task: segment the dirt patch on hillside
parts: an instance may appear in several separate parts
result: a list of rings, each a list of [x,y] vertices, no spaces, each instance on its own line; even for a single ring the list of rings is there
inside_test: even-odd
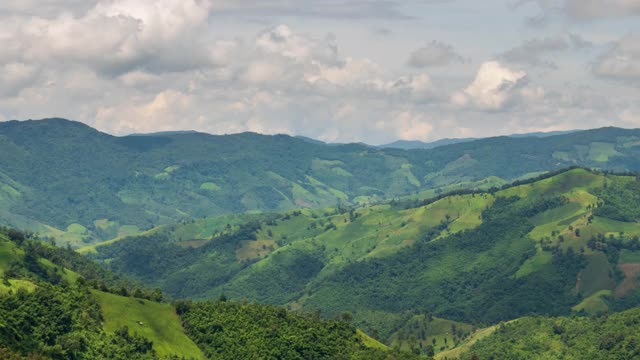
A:
[[[249,240],[245,241],[240,242],[241,247],[236,251],[236,257],[239,262],[248,261],[265,257],[277,248],[277,243],[273,240]]]
[[[307,208],[311,208],[315,206],[313,204],[309,202],[304,200],[305,199],[296,199],[295,202],[296,205]]]
[[[625,278],[621,284],[617,286],[614,291],[614,295],[618,297],[622,297],[631,290],[639,286],[638,279],[638,274],[640,274],[640,264],[620,264],[619,267],[621,271],[625,274]]]
[[[415,244],[415,240],[411,239],[407,239],[402,241],[402,246],[406,247],[411,246]]]

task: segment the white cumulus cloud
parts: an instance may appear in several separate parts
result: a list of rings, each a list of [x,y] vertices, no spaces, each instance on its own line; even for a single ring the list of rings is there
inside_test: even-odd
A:
[[[496,61],[490,61],[482,64],[479,69],[474,80],[466,88],[453,94],[450,101],[455,105],[462,107],[472,107],[484,110],[496,111],[501,110],[515,103],[523,98],[530,98],[540,96],[540,92],[526,86],[527,82],[527,75],[524,71],[513,70]]]

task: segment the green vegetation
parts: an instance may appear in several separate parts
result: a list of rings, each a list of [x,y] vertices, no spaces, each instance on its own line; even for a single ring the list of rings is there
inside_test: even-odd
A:
[[[156,359],[151,342],[141,337],[129,334],[126,328],[117,329],[113,334],[100,330],[100,309],[82,286],[59,287],[41,283],[31,292],[20,290],[10,295],[0,295],[0,317],[1,321],[0,340],[0,355],[4,352],[16,358],[20,355],[36,354],[45,359],[123,359],[127,358],[146,359]],[[28,358],[41,358],[34,355]]]
[[[159,303],[147,300],[128,297],[97,291],[92,291],[94,296],[101,309],[104,320],[103,327],[106,332],[114,332],[118,329],[126,327],[133,333],[143,337],[153,342],[153,348],[159,356],[176,355],[180,357],[199,359],[203,358],[202,352],[184,333],[179,319],[171,305]]]
[[[329,277],[304,300],[306,306],[320,308],[331,313],[342,311],[353,311],[357,317],[357,309],[373,307],[387,312],[413,310],[433,313],[442,317],[466,322],[481,323],[492,323],[517,317],[529,313],[567,312],[578,300],[571,292],[580,269],[584,266],[584,259],[571,251],[566,252],[554,251],[552,263],[542,270],[517,279],[513,275],[525,259],[535,253],[535,243],[526,237],[532,227],[525,219],[554,205],[554,201],[540,201],[523,208],[519,198],[503,198],[499,196],[492,207],[482,212],[483,222],[477,228],[461,232],[439,239],[428,237],[412,246],[387,257],[354,263]]]
[[[177,302],[176,307],[184,322],[188,333],[203,349],[208,359],[230,359],[253,358],[280,359],[341,359],[384,360],[419,359],[416,354],[399,350],[389,350],[378,342],[357,331],[355,327],[347,322],[335,320],[320,320],[319,313],[299,314],[289,313],[285,309],[273,306],[222,301],[201,303]]]
[[[590,321],[589,332],[608,334],[619,319],[610,314],[640,306],[640,177],[579,168],[555,171],[578,165],[623,172],[639,169],[640,131],[608,128],[543,138],[490,138],[423,150],[380,149],[358,144],[330,146],[284,136],[265,136],[248,133],[222,137],[195,133],[112,137],[75,122],[56,120],[0,123],[0,221],[30,230],[27,234],[0,228],[0,357],[101,358],[149,359],[173,356],[220,358],[247,357],[401,359],[420,355],[449,357],[513,353],[515,357],[572,357],[589,348],[576,338],[582,321]],[[607,338],[587,338],[612,357],[633,357],[628,340],[615,334]],[[212,299],[224,293],[220,301],[160,303],[164,299]]]
[[[98,241],[138,234],[162,224],[170,224],[189,219],[248,212],[279,212],[297,208],[318,208],[343,204],[369,204],[393,197],[410,196],[421,199],[456,189],[482,188],[486,189],[539,173],[574,165],[620,170],[636,170],[640,146],[640,131],[606,128],[548,137],[512,138],[501,137],[448,145],[426,150],[379,149],[359,144],[331,146],[282,135],[269,136],[247,133],[225,136],[189,133],[115,137],[99,132],[80,123],[59,119],[3,122],[0,127],[0,222],[36,232],[61,244],[79,248]]]
[[[594,212],[595,215],[599,215],[610,219],[622,221],[632,222],[640,220],[640,209],[637,205],[640,201],[640,180],[629,177],[621,179],[617,177],[606,182],[604,187],[596,193],[601,199],[601,204]]]
[[[461,359],[489,359],[494,358],[509,359],[632,359],[640,357],[640,309],[634,309],[623,312],[599,317],[562,317],[558,318],[528,317],[499,326],[493,334],[477,342],[463,355]]]
[[[122,359],[146,360],[275,358],[282,359],[348,359],[413,360],[419,358],[415,353],[395,349],[391,350],[348,323],[351,315],[345,314],[338,320],[320,320],[318,313],[310,314],[294,314],[281,307],[224,301],[203,303],[179,301],[174,304],[161,303],[162,294],[159,290],[151,291],[140,288],[134,283],[103,270],[71,250],[60,249],[34,240],[31,236],[12,229],[0,228],[0,265],[2,280],[0,287],[0,358],[9,360],[44,359]]]
[[[355,324],[383,343],[409,350],[418,349],[424,354],[446,352],[474,341],[474,329],[528,315],[596,314],[626,309],[640,304],[640,291],[636,277],[640,270],[636,254],[640,253],[640,224],[610,219],[596,214],[605,201],[597,195],[606,188],[610,193],[636,178],[627,176],[616,176],[579,169],[574,169],[521,181],[517,185],[484,192],[462,192],[425,201],[402,200],[383,205],[296,210],[283,213],[200,219],[161,229],[144,236],[132,237],[99,247],[91,257],[154,287],[159,287],[175,298],[212,298],[223,292],[231,298],[285,305],[294,310],[321,310],[323,316],[331,318],[346,312],[352,313]],[[457,334],[452,333],[451,324],[456,324]]]
[[[583,300],[581,303],[573,307],[572,310],[578,312],[585,312],[590,315],[601,314],[608,312],[608,305],[606,299],[607,298],[612,295],[611,290],[599,290]]]
[[[430,315],[414,315],[397,331],[390,338],[390,343],[403,349],[409,349],[420,348],[421,352],[429,354],[433,353],[436,354],[458,346],[463,342],[470,338],[474,330],[473,326],[466,324],[449,320],[434,317]]]
[[[467,339],[462,343],[458,344],[455,348],[438,353],[434,358],[437,359],[459,359],[463,354],[467,353],[472,346],[480,340],[484,338],[493,334],[498,327],[498,325],[494,325],[489,327],[477,330]]]
[[[4,359],[107,359],[159,359],[152,342],[140,336],[130,333],[125,326],[105,332],[101,327],[102,311],[89,290],[89,282],[78,274],[59,265],[63,263],[74,264],[73,268],[80,271],[95,283],[100,280],[102,284],[119,282],[116,276],[98,277],[106,272],[73,252],[48,246],[30,239],[26,235],[14,230],[0,228],[0,249],[4,250],[0,262],[3,280],[0,286],[0,356]]]

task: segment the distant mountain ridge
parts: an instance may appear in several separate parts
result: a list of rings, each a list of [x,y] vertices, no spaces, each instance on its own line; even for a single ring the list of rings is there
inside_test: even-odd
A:
[[[445,138],[430,142],[425,142],[417,140],[398,140],[391,143],[377,146],[379,148],[393,148],[406,150],[421,149],[432,149],[441,146],[450,145],[459,143],[468,142],[474,141],[480,138]]]
[[[284,135],[263,135],[252,133],[217,135],[192,132],[117,137],[100,132],[82,123],[61,119],[0,122],[0,221],[37,232],[78,247],[96,240],[137,233],[161,224],[205,216],[332,206],[336,204],[364,204],[402,196],[433,197],[437,192],[458,188],[485,188],[548,171],[575,165],[624,171],[640,169],[640,130],[605,128],[547,137],[497,137],[441,146],[427,150],[380,149],[360,144],[326,145]]]
[[[388,144],[379,145],[378,148],[395,148],[407,150],[418,149],[432,149],[441,146],[450,145],[459,143],[475,141],[484,138],[445,138],[429,142],[425,142],[417,140],[398,140]],[[569,134],[575,132],[582,131],[580,130],[570,130],[566,131],[538,132],[507,135],[509,137],[515,138],[538,137],[545,137]]]
[[[182,130],[178,131],[166,131],[147,133],[134,133],[126,135],[127,136],[170,136],[174,135],[193,134],[200,133],[200,132],[193,130]]]

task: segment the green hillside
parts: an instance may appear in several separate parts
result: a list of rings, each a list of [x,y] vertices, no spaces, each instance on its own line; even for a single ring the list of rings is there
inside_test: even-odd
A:
[[[410,195],[423,198],[449,190],[474,187],[486,188],[570,165],[577,165],[618,170],[640,170],[640,131],[608,128],[541,138],[492,138],[422,150],[379,149],[358,144],[326,145],[283,135],[267,136],[250,133],[216,136],[192,132],[120,137],[101,133],[83,124],[60,119],[0,122],[0,222],[37,232],[60,243],[80,247],[102,240],[135,234],[163,224],[172,224],[181,220],[247,212],[279,212],[297,208],[319,208],[341,204],[369,203],[394,197]]]
[[[329,317],[350,311],[359,326],[388,344],[421,348],[426,352],[430,341],[436,352],[448,350],[467,341],[473,329],[532,314],[559,315],[572,313],[595,314],[639,305],[640,291],[636,277],[640,270],[640,226],[636,203],[619,200],[632,197],[639,180],[635,177],[604,174],[581,169],[573,169],[490,192],[462,193],[416,204],[412,201],[354,208],[343,207],[244,217],[246,221],[229,223],[201,220],[96,247],[92,257],[176,297],[211,298],[223,293],[233,298],[288,305],[292,309],[320,310]],[[432,315],[450,322],[443,326],[425,321]],[[455,335],[450,329],[452,323],[457,325]],[[204,239],[196,234],[212,233]]]
[[[147,300],[128,297],[97,291],[92,291],[93,295],[100,306],[104,320],[103,327],[106,332],[113,332],[118,329],[126,326],[133,332],[153,342],[153,347],[159,356],[168,356],[174,354],[182,357],[198,359],[202,359],[203,355],[199,348],[184,333],[180,319],[171,305],[154,302]]]
[[[123,289],[134,284],[108,273],[71,251],[56,248],[33,240],[15,230],[0,228],[0,265],[2,281],[0,288],[0,358],[7,359],[121,359],[127,358],[142,359],[159,359],[171,354],[191,358],[190,354],[177,349],[167,349],[159,356],[155,345],[147,339],[129,331],[125,326],[107,329],[102,327],[104,310],[89,290],[93,286],[102,286],[105,290],[109,289],[108,284],[114,286],[119,285]],[[173,326],[181,327],[179,319],[175,316]]]
[[[635,309],[600,317],[561,317],[557,318],[535,317],[522,318],[497,327],[493,334],[478,341],[460,354],[447,353],[448,356],[457,355],[462,359],[594,359],[634,359],[640,357],[640,326],[640,309]]]
[[[104,270],[71,250],[57,248],[34,239],[29,235],[12,229],[0,228],[0,357],[7,360],[38,359],[141,359],[228,359],[261,358],[296,359],[348,359],[413,360],[418,358],[415,353],[398,349],[389,349],[348,323],[346,315],[340,320],[321,320],[317,314],[294,314],[281,307],[227,301],[161,303],[162,293],[158,290],[150,291]]]
[[[391,350],[360,331],[347,322],[339,320],[320,320],[319,313],[291,313],[280,307],[236,302],[228,302],[224,300],[194,303],[189,301],[178,302],[176,306],[183,319],[188,333],[202,348],[209,359],[236,359],[253,358],[276,359],[342,359],[365,360],[410,360],[419,358],[415,353],[396,349]]]

